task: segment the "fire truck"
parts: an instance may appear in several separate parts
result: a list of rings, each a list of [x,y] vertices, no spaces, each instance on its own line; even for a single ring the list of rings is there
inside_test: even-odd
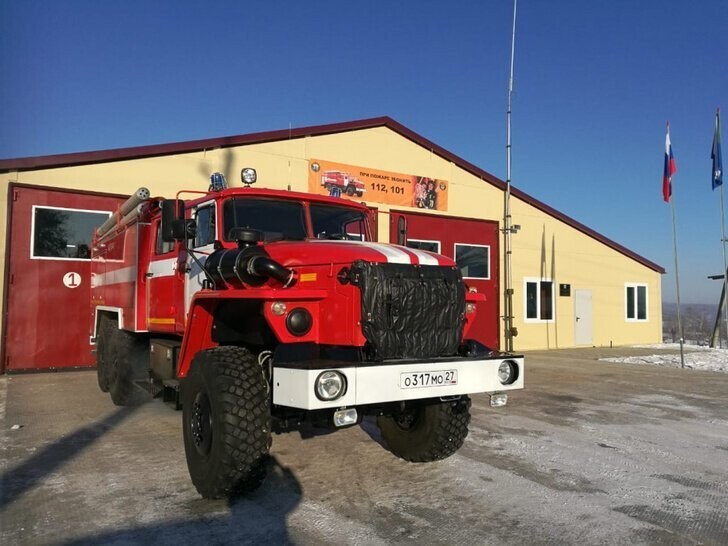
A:
[[[344,193],[349,196],[353,196],[362,197],[366,189],[364,183],[348,173],[336,170],[329,170],[322,173],[321,178],[321,185],[328,191],[330,195],[336,196],[336,193],[340,194]]]
[[[174,200],[154,197],[142,187],[96,230],[92,251],[91,339],[95,346],[99,387],[118,405],[133,405],[158,396],[182,411],[185,454],[192,482],[204,498],[226,498],[256,488],[264,478],[272,434],[314,426],[341,428],[359,424],[364,418],[376,421],[385,445],[398,457],[416,463],[449,457],[461,447],[468,433],[472,393],[488,393],[491,406],[505,406],[509,390],[524,388],[524,357],[492,350],[467,337],[476,314],[494,312],[482,294],[467,289],[456,263],[443,255],[374,241],[372,212],[363,204],[331,197],[253,187],[255,170],[243,169],[241,187],[229,188],[217,173],[207,192],[179,192]]]

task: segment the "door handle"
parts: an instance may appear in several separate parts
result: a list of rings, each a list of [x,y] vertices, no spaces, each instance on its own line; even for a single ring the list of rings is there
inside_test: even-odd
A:
[[[144,275],[148,278],[150,278],[154,276],[154,273],[152,272],[148,272]]]

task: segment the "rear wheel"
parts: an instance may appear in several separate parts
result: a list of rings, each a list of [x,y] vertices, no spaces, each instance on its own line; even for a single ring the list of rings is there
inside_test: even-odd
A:
[[[111,339],[115,326],[113,320],[105,314],[101,314],[99,320],[97,328],[96,351],[96,364],[98,385],[102,392],[109,392],[109,363]]]
[[[356,190],[354,186],[352,185],[348,185],[346,188],[346,193],[348,196],[352,196],[354,195]]]
[[[108,369],[108,386],[113,403],[120,406],[130,406],[140,404],[150,399],[151,394],[136,382],[148,380],[149,360],[149,345],[148,340],[136,334],[120,329],[112,322],[110,341],[103,357]]]
[[[377,423],[387,447],[397,456],[411,462],[427,462],[444,459],[455,453],[463,444],[468,432],[471,400],[465,396],[456,401],[443,402],[439,401],[425,405],[409,407],[392,415],[377,417]]]
[[[184,445],[189,472],[194,485],[204,498],[228,498],[237,493],[251,491],[261,484],[265,476],[265,468],[271,443],[270,390],[262,369],[254,355],[242,347],[223,346],[201,351],[194,358],[187,376],[182,383]]]

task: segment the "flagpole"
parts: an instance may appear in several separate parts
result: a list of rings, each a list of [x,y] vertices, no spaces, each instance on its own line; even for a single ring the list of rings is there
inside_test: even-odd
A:
[[[671,199],[672,222],[673,238],[675,269],[676,288],[677,298],[677,316],[680,348],[681,368],[684,368],[684,363],[683,342],[684,344],[683,331],[681,321],[680,306],[681,304],[678,265],[678,258],[676,232],[675,213],[674,199]]]
[[[728,297],[728,267],[726,257],[726,232],[725,221],[724,194],[722,180],[722,162],[720,146],[720,111],[718,107],[716,111],[716,126],[714,138],[717,144],[716,149],[711,152],[717,155],[714,159],[714,167],[721,171],[720,173],[713,172],[713,182],[720,181],[720,187],[721,220],[722,228],[722,236],[721,241],[722,245],[723,267],[724,274],[723,301],[724,321],[726,326],[727,338],[728,336],[728,305],[725,304],[725,297]],[[719,325],[718,330],[718,336],[720,347],[722,347],[722,335]],[[720,308],[717,313],[720,314]]]
[[[712,190],[720,185],[720,198],[721,214],[722,236],[721,240],[723,260],[724,282],[718,308],[714,327],[710,340],[710,346],[715,347],[717,339],[720,347],[722,347],[722,334],[720,326],[720,319],[721,311],[723,311],[726,328],[726,336],[728,339],[728,305],[725,305],[725,301],[728,296],[728,266],[726,258],[726,237],[723,180],[720,123],[720,109],[717,107],[715,121],[715,129],[711,154],[711,159],[713,160],[712,171]]]
[[[666,173],[669,177],[669,201],[671,206],[672,220],[673,241],[675,268],[676,291],[677,299],[677,316],[679,336],[681,368],[684,368],[684,353],[683,349],[684,339],[680,310],[681,303],[680,296],[678,257],[674,199],[672,195],[672,174],[675,169],[667,170],[667,161],[671,161],[671,157],[666,156]],[[666,144],[666,154],[672,155],[671,143],[669,141],[669,122],[667,122],[667,144],[669,144],[669,151]]]
[[[722,232],[722,251],[723,259],[724,281],[724,285],[723,289],[724,295],[723,305],[724,315],[724,321],[726,326],[727,338],[728,336],[728,306],[725,302],[725,295],[728,295],[728,267],[726,257],[726,231],[725,220],[724,197],[723,185],[721,183],[720,188],[721,214]],[[718,331],[718,337],[720,346],[722,349],[722,344],[721,331],[719,326]]]

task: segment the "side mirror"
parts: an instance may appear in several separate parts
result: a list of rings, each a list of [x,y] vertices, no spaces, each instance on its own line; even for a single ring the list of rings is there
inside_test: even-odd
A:
[[[164,242],[174,242],[178,240],[184,240],[184,208],[185,204],[183,200],[172,199],[161,202],[161,237]],[[180,223],[183,225],[182,229],[176,225]]]

